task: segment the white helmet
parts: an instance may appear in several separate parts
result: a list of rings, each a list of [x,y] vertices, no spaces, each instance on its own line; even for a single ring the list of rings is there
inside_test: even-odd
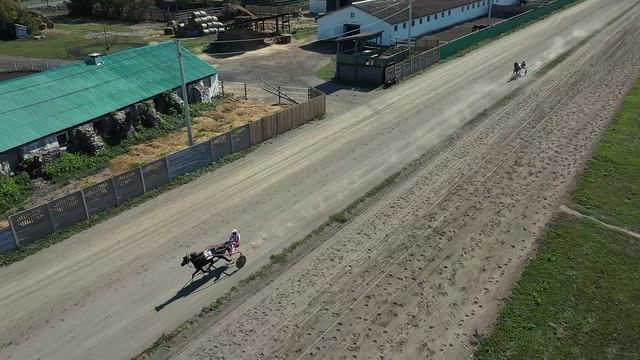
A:
[[[237,234],[238,233],[237,229],[233,229],[231,233],[233,234]]]

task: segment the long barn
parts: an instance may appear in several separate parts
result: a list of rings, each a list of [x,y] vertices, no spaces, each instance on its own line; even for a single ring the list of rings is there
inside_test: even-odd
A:
[[[100,56],[95,55],[89,59],[51,70],[0,82],[0,164],[5,175],[15,170],[16,166],[25,156],[42,149],[65,148],[69,142],[71,133],[74,128],[96,122],[117,112],[122,112],[123,116],[136,116],[133,105],[158,99],[160,95],[171,91],[178,94],[181,83],[176,46],[173,41],[161,43]],[[218,91],[218,70],[182,48],[185,77],[190,94],[198,88],[198,100],[209,101]]]
[[[411,27],[411,37],[415,38],[484,16],[488,14],[490,2],[495,5],[516,5],[520,0],[413,0],[411,21],[409,14],[409,0],[366,0],[351,3],[351,5],[318,18],[318,40],[324,40],[335,39],[364,32],[373,32],[382,31],[381,45],[389,46],[397,42],[406,42],[409,35],[409,27]]]

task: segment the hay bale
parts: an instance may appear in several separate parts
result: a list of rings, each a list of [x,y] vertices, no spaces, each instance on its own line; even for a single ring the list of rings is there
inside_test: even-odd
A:
[[[38,26],[38,30],[46,30],[47,28],[47,24],[45,23],[40,23]]]
[[[166,27],[162,30],[164,31],[164,35],[174,35],[175,32],[173,27]]]
[[[257,17],[256,16],[243,7],[238,5],[233,4],[229,4],[219,13],[218,19],[223,22],[232,21],[239,17],[247,17],[252,19]]]
[[[203,35],[210,35],[210,30],[208,29],[203,29]]]

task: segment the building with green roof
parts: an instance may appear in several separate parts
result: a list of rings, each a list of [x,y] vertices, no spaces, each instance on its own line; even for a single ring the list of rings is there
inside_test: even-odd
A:
[[[155,99],[167,91],[180,92],[181,81],[175,42],[168,41],[102,56],[95,55],[90,59],[51,70],[0,82],[0,161],[5,172],[8,165],[12,170],[25,155],[39,148],[60,146],[68,140],[69,130],[79,126],[91,123],[143,101]],[[218,69],[182,48],[185,78],[190,90],[196,87],[205,91],[202,100],[209,101],[218,91]]]

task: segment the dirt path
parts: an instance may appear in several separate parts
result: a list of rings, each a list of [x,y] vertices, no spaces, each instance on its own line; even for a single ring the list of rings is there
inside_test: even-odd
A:
[[[349,358],[366,359],[462,359],[470,356],[476,342],[475,331],[485,332],[535,245],[535,241],[615,113],[619,104],[640,74],[640,11],[636,10],[598,36],[556,69],[538,81],[512,102],[492,115],[451,148],[438,156],[417,175],[274,282],[194,341],[177,357],[181,359],[227,358],[238,359],[345,359]]]
[[[247,157],[68,239],[22,261],[0,269],[0,358],[19,359],[101,359],[128,358],[150,345],[163,333],[172,329],[270,260],[269,256],[309,233],[328,217],[443,140],[479,113],[524,82],[507,82],[513,60],[527,58],[533,71],[623,11],[636,1],[608,2],[590,0],[490,44],[464,57],[438,66],[423,75],[381,94],[374,102],[353,108],[345,114],[303,126],[262,146]],[[232,227],[240,228],[249,262],[241,272],[182,289],[191,272],[178,265],[184,253],[221,240]],[[290,344],[305,347],[316,342],[311,324],[307,324],[311,335]],[[308,267],[304,281],[313,281],[324,276],[319,268]],[[374,240],[368,240],[372,252],[347,251],[339,256],[374,256]],[[391,265],[380,266],[381,261],[394,261],[398,258],[376,257],[376,269],[395,270]],[[464,308],[431,308],[437,314],[453,311],[463,317]],[[436,237],[434,249],[454,233],[449,229]],[[383,218],[379,223],[369,221],[373,234],[383,234]],[[245,323],[245,329],[269,329],[270,324]],[[470,147],[467,152],[457,153],[458,157],[479,152],[476,147]],[[399,203],[394,214],[414,205]],[[429,174],[436,176],[447,168],[438,168]],[[316,289],[310,284],[305,290],[314,295]],[[361,269],[357,262],[352,262],[354,273]],[[433,189],[434,198],[446,190]],[[274,350],[288,352],[287,348],[270,346]],[[478,273],[474,266],[462,270]],[[535,99],[539,94],[529,94],[527,100]],[[391,218],[398,224],[409,220]],[[447,248],[454,256],[457,248]],[[449,220],[445,217],[439,223],[446,224]],[[389,277],[384,283],[396,281]],[[384,313],[387,318],[395,311]]]

